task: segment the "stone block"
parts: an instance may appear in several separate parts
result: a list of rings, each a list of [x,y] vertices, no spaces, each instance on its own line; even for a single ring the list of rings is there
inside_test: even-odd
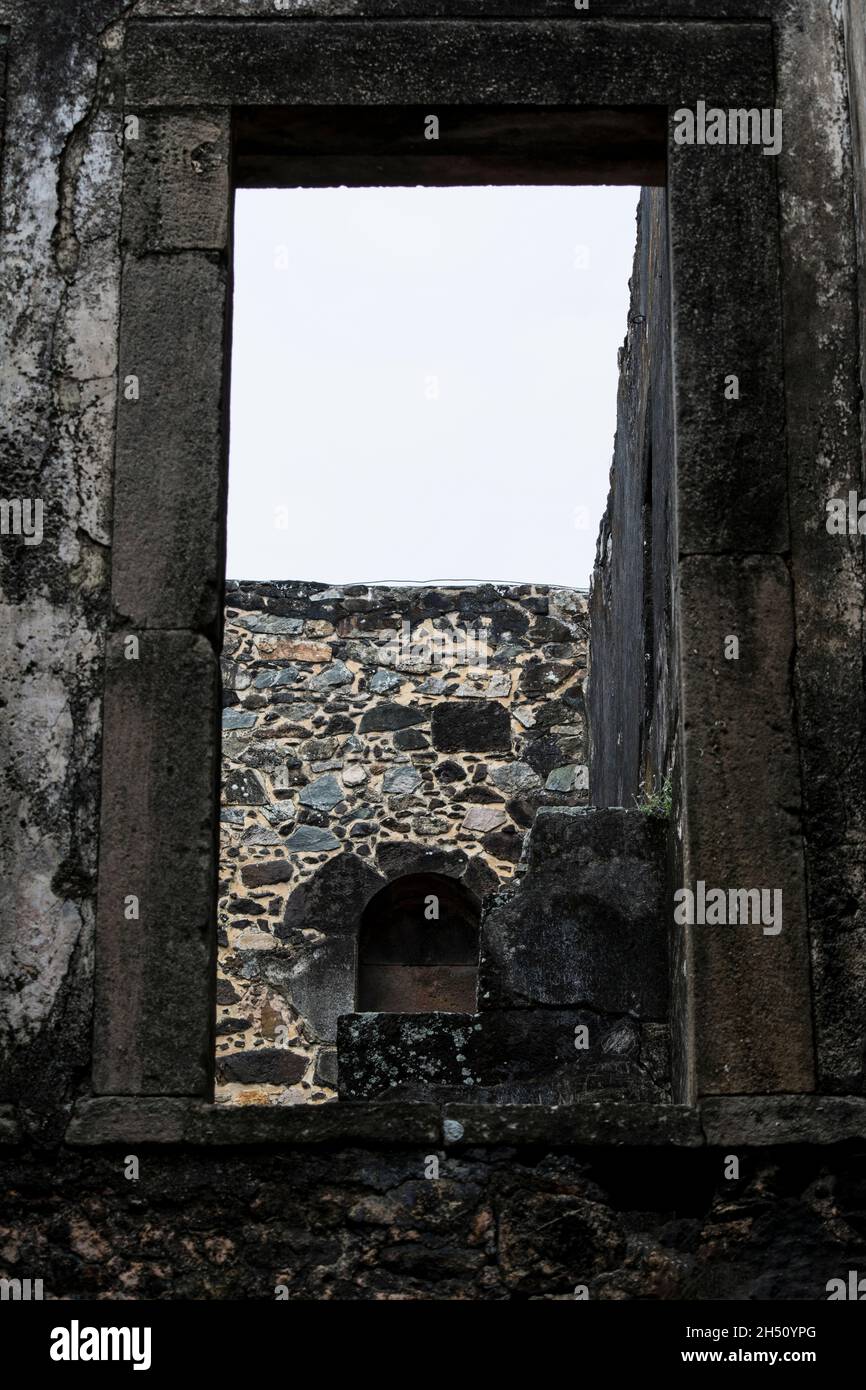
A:
[[[478,1006],[483,1010],[537,1006],[582,1007],[653,1021],[666,1020],[668,1003],[667,952],[668,909],[665,894],[665,843],[662,823],[635,810],[541,807],[528,838],[526,873],[487,902],[482,918]]]
[[[283,920],[275,935],[287,941],[295,930],[313,929],[327,936],[356,936],[361,913],[369,901],[386,883],[386,878],[351,851],[344,849],[342,853],[329,860],[309,879],[294,890],[287,901]]]
[[[244,886],[255,887],[290,881],[294,874],[294,868],[287,859],[277,859],[273,860],[257,860],[247,864],[243,867],[241,875]],[[273,832],[258,830],[248,839],[244,837],[245,842],[273,844],[282,844],[282,838]],[[271,837],[262,841],[264,835]]]
[[[405,875],[421,873],[441,874],[452,877],[461,877],[469,871],[470,860],[463,849],[435,848],[421,843],[404,840],[380,842],[376,852],[377,866],[389,880]]]
[[[381,702],[363,714],[359,728],[360,732],[390,732],[409,728],[428,723],[430,717],[429,710],[422,706],[409,706],[388,702]]]
[[[505,1010],[495,1013],[356,1013],[339,1018],[337,1034],[339,1094],[346,1099],[450,1100],[469,1099],[490,1104],[567,1104],[591,1092],[650,1101],[667,1098],[667,1075],[658,1075],[649,1065],[656,1040],[648,1046],[634,1018],[601,1016],[588,1010]]]
[[[288,968],[286,974],[285,993],[318,1040],[332,1043],[336,1041],[338,1017],[355,1008],[356,978],[356,941],[354,935],[343,934],[331,936],[321,943],[302,951]]]
[[[688,146],[670,144],[669,209],[672,275],[672,333],[676,345],[675,408],[677,455],[677,522],[680,553],[785,551],[788,547],[787,475],[780,311],[781,286],[778,236],[770,230],[778,226],[777,160],[749,146]],[[726,399],[725,375],[738,376],[739,399]],[[695,312],[700,305],[712,305],[712,312]]]
[[[96,1093],[202,1095],[209,1091],[212,1058],[218,809],[216,801],[218,662],[207,640],[194,634],[143,632],[137,660],[126,660],[123,636],[112,637],[107,649],[103,744],[103,772],[95,992],[94,1087]]]
[[[394,1013],[349,1013],[339,1018],[337,1027],[338,1091],[341,1099],[357,1100],[380,1099],[405,1087],[409,1092],[408,1099],[414,1099],[416,1090],[435,1091],[439,1088],[470,1087],[475,1084],[473,1073],[466,1059],[476,1021],[474,1014],[438,1013],[405,1015]]]
[[[239,1083],[245,1085],[269,1085],[290,1086],[299,1082],[307,1070],[309,1058],[285,1048],[265,1047],[220,1054],[217,1061],[217,1080],[224,1083]]]
[[[220,620],[221,564],[225,487],[224,381],[226,270],[217,260],[201,252],[184,252],[177,255],[125,260],[122,289],[120,371],[115,462],[112,600],[118,620],[140,628],[216,630]],[[139,398],[126,398],[134,388]]]
[[[138,137],[125,139],[125,156],[122,240],[125,249],[135,254],[192,249],[224,250],[228,241],[230,124],[225,110],[209,112],[181,111],[147,111],[138,116]]]
[[[513,1105],[494,1106],[451,1102],[445,1106],[443,1128],[446,1145],[463,1147],[482,1144],[537,1145],[570,1148],[585,1146],[674,1147],[699,1148],[704,1144],[698,1111],[690,1107],[623,1101],[588,1099],[572,1105],[537,1106]]]
[[[768,935],[761,925],[697,925],[674,929],[690,958],[697,1095],[813,1090],[814,1073],[799,770],[790,679],[794,642],[790,585],[785,561],[771,557],[699,557],[686,558],[680,565],[686,825],[683,872],[685,885],[695,891],[699,879],[708,887],[781,890],[782,930]],[[739,659],[725,660],[724,647],[727,635],[738,637]]]
[[[511,745],[510,717],[507,707],[495,701],[479,700],[464,700],[459,702],[444,702],[434,707],[431,725],[433,746],[441,752],[509,752]]]
[[[432,1105],[383,1105],[351,1104],[227,1107],[162,1096],[149,1099],[122,1097],[101,1097],[78,1102],[66,1134],[67,1143],[76,1147],[135,1144],[217,1146],[349,1144],[362,1143],[407,1146],[436,1144],[441,1140],[440,1110]]]
[[[423,23],[407,19],[368,20],[364,25],[331,17],[324,33],[318,25],[210,19],[206,24],[132,23],[127,38],[127,102],[136,107],[295,103],[337,104],[390,103],[468,103],[490,101],[491,20],[444,17]],[[633,103],[668,106],[686,94],[724,93],[730,105],[755,105],[772,95],[772,43],[769,25],[631,22],[623,26],[589,18],[564,18],[561,10],[539,22],[501,18],[495,25],[497,100],[503,103],[615,106]]]
[[[774,1146],[782,1144],[825,1145],[866,1140],[866,1099],[859,1097],[840,1097],[811,1095],[769,1096],[746,1096],[709,1097],[700,1104],[700,1116],[707,1143],[716,1146]]]

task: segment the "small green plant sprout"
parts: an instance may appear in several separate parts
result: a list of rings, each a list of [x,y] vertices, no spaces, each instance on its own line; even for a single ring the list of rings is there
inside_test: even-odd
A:
[[[634,798],[637,809],[645,814],[669,818],[672,811],[672,783],[669,775],[658,790],[650,792],[644,792],[643,799]]]

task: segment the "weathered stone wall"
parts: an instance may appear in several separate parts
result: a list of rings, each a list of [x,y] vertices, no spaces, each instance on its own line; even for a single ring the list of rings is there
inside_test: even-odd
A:
[[[417,1013],[361,1012],[338,1020],[338,1067],[340,1099],[483,1102],[494,1107],[515,1105],[569,1105],[577,1100],[670,1102],[668,932],[667,928],[666,819],[637,810],[550,806],[538,809],[513,881],[485,899],[480,921],[478,985],[474,1011]]]
[[[44,534],[38,546],[10,534],[0,542],[0,695],[5,737],[0,769],[0,1057],[0,1085],[11,1095],[19,1091],[50,1126],[90,1058],[103,644],[107,619],[111,532],[111,491],[117,354],[120,198],[122,163],[119,60],[121,6],[114,0],[80,0],[64,5],[34,7],[26,0],[4,0],[0,7],[7,98],[2,136],[2,272],[4,308],[0,318],[1,495],[42,500]]]
[[[52,1104],[71,1093],[89,1063],[102,665],[109,553],[117,343],[124,32],[136,16],[270,15],[269,3],[152,0],[127,7],[116,0],[79,0],[49,9],[19,0],[1,0],[0,15],[9,52],[3,152],[3,264],[14,312],[3,316],[4,488],[8,495],[43,496],[46,538],[34,548],[3,538],[4,657],[2,674],[11,752],[3,767],[2,849],[12,871],[3,877],[4,978],[8,981],[0,1022],[4,1054],[15,1052],[22,1068],[3,1085]],[[797,714],[802,756],[819,1065],[825,1087],[842,1090],[862,1085],[862,1061],[863,891],[862,768],[850,742],[862,724],[863,570],[860,540],[822,535],[825,501],[860,483],[862,455],[857,384],[862,358],[856,290],[853,188],[863,182],[850,127],[859,106],[862,65],[850,37],[859,33],[862,4],[735,3],[625,6],[600,0],[591,13],[615,25],[622,13],[679,22],[740,17],[773,22],[786,136],[780,163],[792,551],[789,567],[795,585]],[[444,14],[443,5],[309,2],[303,15]],[[561,17],[560,5],[482,4],[464,6],[472,14]],[[660,738],[665,719],[649,725]],[[630,766],[645,767],[639,751]]]
[[[360,911],[377,885],[421,865],[455,874],[480,898],[511,878],[535,811],[542,805],[580,805],[588,801],[583,698],[587,634],[586,598],[581,592],[544,586],[445,588],[329,587],[312,582],[228,585],[223,665],[224,682],[220,956],[217,996],[218,1099],[240,1103],[318,1101],[333,1097],[336,1017],[355,1008],[355,954]]]
[[[4,1202],[0,1276],[43,1278],[46,1298],[274,1300],[280,1284],[292,1300],[570,1300],[583,1284],[591,1300],[823,1300],[827,1283],[866,1262],[866,1157],[847,1146],[740,1149],[741,1177],[724,1181],[725,1149],[657,1147],[655,1127],[647,1127],[644,1144],[602,1149],[495,1146],[444,1151],[440,1141],[399,1143],[385,1150],[349,1143],[329,1150],[282,1145],[279,1152],[223,1153],[191,1149],[142,1151],[140,1181],[123,1180],[125,1148],[61,1155],[49,1184],[32,1160],[3,1164],[11,1196]],[[429,1179],[431,1156],[439,1159],[439,1178]]]
[[[105,1096],[122,1104],[111,1128],[90,1101],[102,667],[109,608],[126,34],[141,16],[184,18],[170,61],[154,36],[136,46],[138,94],[159,101],[163,68],[173,102],[227,105],[254,66],[239,39],[241,20],[261,17],[256,42],[273,64],[256,91],[285,101],[285,52],[289,48],[270,0],[0,0],[0,41],[9,49],[1,187],[3,491],[45,504],[41,545],[4,535],[0,548],[3,727],[10,749],[0,771],[3,1099],[14,1100],[17,1114],[0,1113],[0,1139],[43,1141],[4,1159],[3,1274],[44,1278],[53,1295],[271,1297],[279,1277],[296,1294],[360,1296],[563,1297],[585,1279],[596,1296],[822,1298],[825,1280],[864,1265],[863,1102],[816,1103],[827,1129],[803,1127],[787,1101],[753,1125],[675,1146],[661,1106],[646,1128],[621,1132],[609,1103],[540,1117],[494,1107],[472,1130],[474,1148],[445,1162],[439,1182],[422,1179],[427,1152],[448,1151],[439,1120],[376,1105],[375,1124],[399,1139],[385,1154],[352,1129],[363,1106],[204,1106],[190,1118],[176,1112],[188,1102]],[[679,498],[669,524],[686,523],[677,581],[689,586],[687,731],[704,774],[691,810],[711,841],[754,845],[754,863],[773,853],[772,821],[763,815],[760,777],[768,757],[764,707],[788,723],[791,693],[778,674],[791,666],[796,734],[784,758],[799,760],[801,787],[787,774],[773,785],[786,838],[805,840],[812,953],[812,1008],[795,1001],[801,1019],[814,1017],[819,1085],[832,1092],[863,1089],[863,960],[866,959],[862,537],[827,535],[826,500],[862,487],[863,288],[858,305],[854,189],[862,189],[862,0],[592,0],[587,47],[561,45],[562,0],[311,0],[292,8],[306,36],[305,100],[380,100],[369,50],[392,40],[393,18],[413,19],[416,59],[444,102],[462,98],[461,73],[478,72],[492,100],[634,102],[633,72],[648,51],[641,98],[673,104],[679,97],[671,63],[707,45],[722,102],[744,70],[726,35],[773,58],[774,96],[785,111],[776,200],[764,184],[757,209],[779,208],[784,374],[762,376],[764,339],[747,296],[732,310],[726,279],[763,254],[759,220],[749,229],[702,197],[699,151],[682,162],[676,254],[705,245],[725,268],[710,295],[683,284],[679,326],[701,325],[679,370],[691,388],[696,370],[717,369],[720,379],[745,357],[760,379],[742,382],[758,449],[748,461],[758,506],[725,503],[730,450],[696,459],[683,449],[691,490]],[[768,1072],[750,1061],[774,1030],[773,1003],[787,993],[786,970],[750,971],[748,958],[733,954],[707,990],[683,1001],[684,1030],[712,1085],[739,1045],[730,1085],[757,1092]],[[140,486],[140,553],[157,524],[184,537],[187,583],[216,553],[190,545],[188,476],[166,447],[160,454],[177,513],[134,470],[136,447],[155,446],[146,415],[126,467]],[[775,642],[790,609],[795,641],[785,633],[765,687],[753,680],[746,704],[714,684],[718,655],[701,637],[728,631],[731,596],[758,652]],[[323,1148],[216,1150],[260,1138],[265,1120],[340,1118]],[[678,420],[691,443],[736,438],[719,395],[686,391]],[[780,599],[766,610],[736,580],[766,521]],[[227,17],[219,92],[199,65],[197,20]],[[187,243],[197,232],[195,184],[205,167],[177,161],[176,200],[189,216],[166,230]],[[188,631],[153,637],[182,678],[188,669]],[[646,769],[635,729],[622,729],[630,753],[626,798]],[[184,325],[175,300],[166,294],[160,344],[172,344]],[[723,1155],[736,1145],[745,1164],[739,1186],[721,1181]],[[145,1168],[137,1186],[123,1179],[123,1155],[140,1144]],[[198,479],[210,529],[217,531],[219,490]],[[802,1033],[790,1070],[799,1086],[811,1084]],[[172,243],[144,247],[143,260],[182,264]],[[582,1128],[590,1120],[614,1145],[587,1153]],[[392,101],[417,101],[415,86],[391,83]],[[165,629],[176,623],[174,604],[146,617]],[[194,642],[212,663],[215,631],[199,632]],[[78,1144],[62,1143],[75,1101]],[[153,1152],[174,1127],[173,1142],[200,1146]],[[509,21],[508,35],[489,37],[492,16]],[[148,237],[165,232],[157,200]],[[715,487],[696,487],[697,474],[714,468]],[[172,403],[188,389],[182,373],[172,382]]]
[[[863,101],[863,4],[798,6],[785,0],[776,7],[779,61],[777,96],[785,133],[778,161],[787,442],[786,509],[740,492],[723,498],[715,515],[697,510],[687,492],[675,493],[672,450],[670,308],[670,198],[646,189],[641,201],[628,333],[623,353],[611,492],[602,525],[590,601],[592,631],[587,689],[592,800],[601,805],[630,804],[635,795],[660,789],[670,774],[677,836],[670,845],[679,882],[684,840],[704,877],[717,850],[741,882],[781,881],[793,866],[789,899],[811,957],[811,971],[799,942],[753,1011],[752,1037],[757,1042],[772,1000],[786,1000],[787,1022],[772,1031],[786,1040],[783,1089],[818,1089],[859,1094],[865,1087],[863,983],[866,972],[864,784],[864,699],[863,664],[866,579],[861,535],[828,535],[827,503],[864,490]],[[698,1005],[685,998],[707,939],[697,938],[698,955],[687,961],[688,942],[676,942],[673,979],[685,994],[674,1012],[684,1029],[676,1049],[682,1094],[701,1084],[699,1054],[706,1051],[709,1089],[723,1088],[735,1038],[718,1047],[726,1017],[740,1012],[739,1036],[744,1038],[742,977],[759,978],[732,949],[728,963],[710,962]],[[726,401],[732,419],[756,383],[739,377],[737,349],[716,356],[714,373],[686,403],[687,419],[715,410],[733,374],[740,394]],[[686,736],[692,744],[691,766],[710,779],[683,814],[681,776]],[[779,769],[775,788],[753,775],[752,740]],[[743,1090],[760,1090],[772,1077],[755,1073],[745,1055],[738,1066]],[[753,437],[741,444],[761,477],[765,452]],[[709,1036],[688,1061],[690,1017]],[[753,539],[754,517],[763,517],[777,536]],[[725,658],[729,634],[742,644],[738,661]],[[809,982],[815,1033],[795,1023],[809,1017]],[[736,790],[738,759],[748,774]],[[776,644],[776,672],[764,661]],[[750,337],[743,306],[742,339]]]
[[[682,829],[678,772],[679,692],[678,637],[674,605],[676,566],[670,267],[666,190],[643,189],[639,203],[627,333],[620,353],[617,422],[607,506],[601,522],[590,594],[591,631],[586,692],[592,803],[599,806],[629,806],[654,799],[673,811],[668,849],[670,883],[682,882]],[[687,978],[684,941],[671,934],[672,1056],[676,1095],[688,1091]]]
[[[627,334],[619,356],[620,378],[610,494],[601,523],[591,587],[591,672],[587,687],[591,756],[591,794],[594,805],[629,806],[639,797],[658,793],[671,775],[675,760],[678,711],[676,638],[672,600],[675,570],[673,515],[674,424],[671,372],[671,310],[666,195],[663,189],[643,189],[637,215],[638,234],[632,275]]]

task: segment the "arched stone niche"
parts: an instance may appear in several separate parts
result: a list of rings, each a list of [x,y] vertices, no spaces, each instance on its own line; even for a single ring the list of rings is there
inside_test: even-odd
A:
[[[271,978],[270,983],[283,992],[322,1045],[336,1042],[338,1017],[364,1006],[359,1002],[359,937],[362,920],[372,904],[397,883],[417,880],[452,885],[447,898],[453,914],[459,901],[478,915],[483,897],[500,886],[496,875],[485,862],[460,850],[432,849],[417,843],[397,841],[381,844],[374,867],[348,849],[329,861],[290,895],[278,937],[293,953],[281,968],[282,980]],[[312,928],[322,937],[311,944],[306,934]],[[431,1006],[423,1004],[418,996],[418,1009],[428,1011]]]
[[[401,876],[379,891],[363,911],[359,933],[356,1008],[360,1012],[430,1013],[476,1011],[479,952],[480,901],[459,880],[439,874],[423,873]]]

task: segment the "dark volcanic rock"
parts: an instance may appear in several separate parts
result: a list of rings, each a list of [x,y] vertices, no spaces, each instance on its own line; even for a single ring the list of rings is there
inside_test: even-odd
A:
[[[286,859],[257,861],[248,864],[243,867],[241,875],[245,886],[253,887],[288,881],[293,877],[294,871],[291,863]]]
[[[361,732],[385,732],[400,730],[427,723],[429,719],[429,710],[416,706],[406,706],[390,702],[382,702],[363,714],[359,727]]]
[[[263,1048],[248,1052],[238,1052],[225,1054],[218,1059],[218,1070],[223,1081],[247,1084],[293,1085],[302,1079],[307,1067],[307,1059],[301,1055],[282,1048]]]
[[[294,929],[312,928],[326,935],[355,934],[364,907],[373,895],[386,884],[386,879],[347,848],[342,853],[329,860],[307,881],[296,888],[288,899],[282,923],[275,933],[281,939],[287,939]]]
[[[437,705],[434,709],[431,723],[433,744],[439,750],[445,752],[478,752],[509,751],[511,744],[509,709],[495,701],[463,699]]]
[[[417,873],[434,873],[460,877],[466,872],[469,860],[465,852],[459,849],[442,849],[409,841],[392,841],[379,844],[376,854],[377,864],[389,880],[400,876]]]

